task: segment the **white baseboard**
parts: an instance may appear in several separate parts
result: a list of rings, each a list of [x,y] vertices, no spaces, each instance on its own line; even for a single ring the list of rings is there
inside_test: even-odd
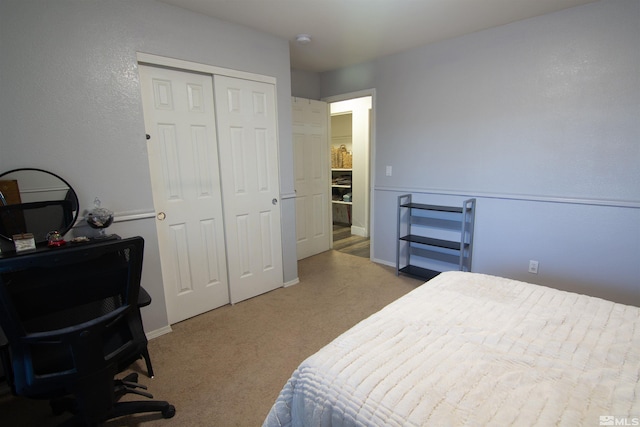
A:
[[[167,326],[151,331],[147,333],[146,334],[148,340],[150,340],[171,332],[172,332],[171,326],[167,324]]]
[[[292,280],[285,283],[284,283],[283,287],[287,287],[295,285],[299,283],[300,283],[299,278],[296,278]]]
[[[351,229],[351,234],[363,237],[368,237],[367,233],[365,228],[363,227],[353,226],[352,224]]]
[[[384,265],[395,268],[396,267],[395,263],[389,262],[385,260],[375,258],[371,258],[371,261],[375,263]]]

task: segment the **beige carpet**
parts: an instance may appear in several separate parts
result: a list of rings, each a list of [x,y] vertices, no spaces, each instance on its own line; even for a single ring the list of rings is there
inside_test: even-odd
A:
[[[170,401],[176,408],[176,417],[166,420],[157,414],[125,417],[108,422],[106,426],[260,426],[282,387],[299,363],[353,325],[423,283],[407,277],[396,277],[393,269],[373,263],[367,259],[332,251],[299,261],[299,285],[279,289],[232,306],[225,306],[172,326],[173,332],[150,341],[149,348],[156,377],[150,380],[142,373],[140,380],[156,398]],[[0,396],[0,424],[8,426],[53,426],[65,418],[51,416],[47,403],[14,397],[6,393]],[[144,365],[141,360],[135,370],[145,373]]]

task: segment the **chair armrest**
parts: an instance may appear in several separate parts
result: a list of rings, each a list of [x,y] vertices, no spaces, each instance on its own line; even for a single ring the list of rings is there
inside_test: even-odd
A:
[[[148,293],[145,289],[141,286],[139,290],[138,301],[137,303],[138,307],[144,307],[150,305],[152,300],[151,296]]]

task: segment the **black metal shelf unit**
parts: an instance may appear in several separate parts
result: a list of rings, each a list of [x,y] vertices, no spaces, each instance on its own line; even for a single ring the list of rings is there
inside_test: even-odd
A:
[[[471,271],[476,199],[465,200],[461,207],[451,206],[432,205],[412,202],[412,194],[398,196],[397,229],[396,274],[401,273],[422,279],[429,280],[445,269],[457,269],[461,271]],[[439,267],[427,267],[430,263]]]

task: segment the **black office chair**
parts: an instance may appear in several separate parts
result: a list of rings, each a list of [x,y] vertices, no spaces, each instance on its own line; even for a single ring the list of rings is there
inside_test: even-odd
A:
[[[145,353],[147,342],[142,325],[138,304],[144,242],[141,237],[127,239],[106,241],[23,255],[0,261],[0,322],[8,340],[9,366],[4,369],[12,372],[7,377],[15,394],[33,398],[50,399],[55,413],[70,410],[77,415],[69,422],[96,425],[108,419],[141,412],[160,412],[164,418],[173,417],[176,409],[166,401],[141,401],[117,402],[124,393],[135,393],[150,397],[137,382],[137,374],[130,375],[121,380],[114,379],[118,372]]]

